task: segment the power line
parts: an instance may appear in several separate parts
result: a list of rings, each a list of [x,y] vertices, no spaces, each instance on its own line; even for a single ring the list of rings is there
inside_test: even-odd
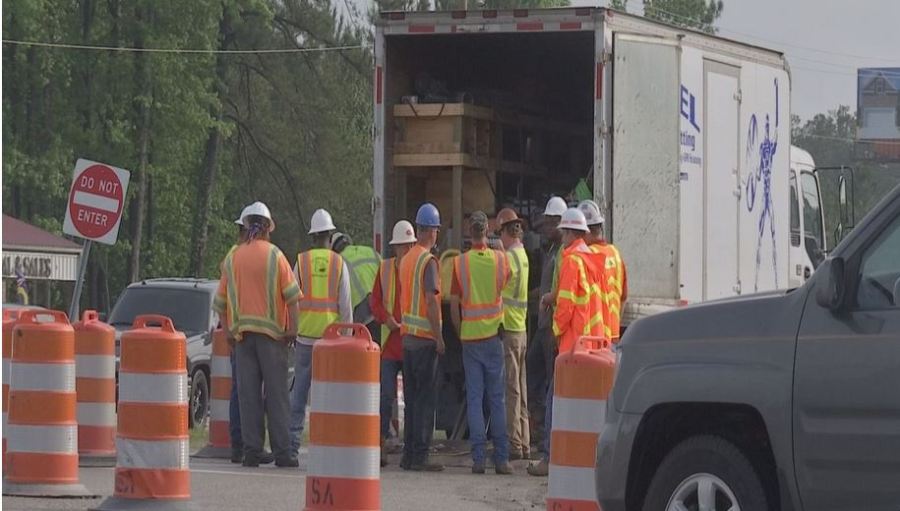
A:
[[[27,41],[2,39],[2,43],[11,45],[41,47],[61,49],[145,53],[182,54],[275,54],[308,53],[354,50],[370,48],[368,44],[325,47],[291,48],[259,49],[244,49],[226,50],[204,49],[168,48],[148,48],[104,46]]]

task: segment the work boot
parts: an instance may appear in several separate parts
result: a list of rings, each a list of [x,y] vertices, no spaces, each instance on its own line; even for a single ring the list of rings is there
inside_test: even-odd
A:
[[[274,459],[274,455],[270,452],[266,451],[263,451],[261,455],[259,457],[259,463],[264,465],[273,463]]]
[[[422,463],[412,464],[409,469],[409,470],[421,472],[441,472],[445,469],[443,465],[427,461]]]
[[[549,472],[549,463],[546,458],[536,463],[531,464],[527,469],[528,474],[534,476],[540,477],[544,477],[548,476]]]
[[[484,462],[474,462],[471,470],[473,474],[485,474],[485,467]]]
[[[511,461],[515,461],[523,459],[528,459],[523,457],[522,452],[518,450],[511,450],[509,456],[509,460]]]
[[[513,474],[513,469],[512,465],[508,462],[504,462],[500,463],[495,463],[495,470],[496,474],[501,475],[509,475]]]
[[[242,462],[242,466],[254,468],[259,466],[259,457],[255,455],[249,454],[244,454]]]
[[[297,458],[291,457],[290,458],[282,459],[275,460],[276,467],[285,468],[295,468],[299,467],[299,461]]]
[[[243,459],[243,450],[242,446],[236,446],[231,448],[231,462],[237,464],[242,463]]]

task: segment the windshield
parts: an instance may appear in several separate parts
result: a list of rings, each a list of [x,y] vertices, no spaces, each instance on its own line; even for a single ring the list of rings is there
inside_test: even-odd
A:
[[[158,288],[148,287],[132,287],[125,290],[113,309],[109,319],[109,324],[120,327],[132,325],[136,316],[147,314],[157,314],[169,317],[174,323],[176,329],[186,333],[198,333],[208,331],[211,305],[209,295],[203,291],[191,289]]]

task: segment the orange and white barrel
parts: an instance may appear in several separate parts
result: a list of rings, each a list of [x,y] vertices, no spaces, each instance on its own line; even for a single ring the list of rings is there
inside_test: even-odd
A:
[[[595,455],[598,438],[605,420],[607,399],[612,388],[615,372],[615,359],[607,339],[583,337],[575,345],[571,351],[560,353],[555,362],[554,386],[548,493],[546,502],[548,511],[564,509],[568,511],[600,511],[595,492]]]
[[[231,347],[226,332],[222,329],[217,329],[213,335],[211,365],[211,397],[210,406],[209,443],[194,456],[202,458],[227,458],[231,457],[230,418],[230,401],[232,388]]]
[[[42,311],[29,310],[21,312],[13,331],[8,421],[8,468],[3,484],[3,494],[17,496],[88,496],[88,491],[79,482],[77,440],[75,377],[74,332],[65,313],[58,311]]]
[[[116,391],[115,358],[115,330],[110,326],[100,321],[96,311],[90,310],[84,312],[82,320],[74,325],[75,337],[76,382],[78,434],[78,448],[81,465],[114,465],[116,451]]]
[[[310,394],[309,457],[306,481],[306,511],[328,510],[365,511],[380,509],[380,418],[379,413],[380,379],[380,350],[363,324],[329,326],[313,350],[312,379]],[[341,330],[352,330],[352,336],[341,336]]]
[[[184,333],[176,332],[170,319],[164,316],[146,315],[136,317],[132,329],[122,335],[121,342],[117,436],[117,462],[115,472],[114,495],[103,502],[97,509],[101,510],[144,509],[183,509],[189,507],[190,489],[187,383],[186,360],[186,339]]]
[[[11,361],[13,328],[18,316],[18,310],[13,310],[3,309],[2,314],[3,318],[2,333],[2,443],[3,471],[5,474],[6,466],[7,436],[7,426]]]

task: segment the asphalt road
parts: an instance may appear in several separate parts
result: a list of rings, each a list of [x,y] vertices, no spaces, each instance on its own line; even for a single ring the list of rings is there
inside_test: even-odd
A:
[[[463,462],[440,473],[419,473],[402,471],[395,464],[382,470],[382,510],[434,511],[489,510],[517,511],[543,508],[548,480],[529,477],[525,471],[525,462],[515,462],[516,473],[511,476],[497,476],[490,471],[484,475],[473,475]],[[196,509],[208,509],[220,511],[243,511],[255,509],[296,511],[303,508],[305,488],[304,470],[271,467],[247,468],[232,464],[227,460],[212,460],[191,458],[192,501]],[[83,510],[98,505],[104,497],[110,495],[113,489],[113,468],[83,468],[80,472],[81,483],[102,498],[88,499],[43,499],[12,497],[3,497],[2,510]]]

